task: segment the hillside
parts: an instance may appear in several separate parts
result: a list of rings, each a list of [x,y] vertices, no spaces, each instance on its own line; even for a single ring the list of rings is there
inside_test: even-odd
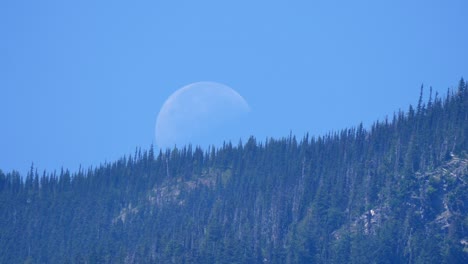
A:
[[[360,125],[323,136],[297,138],[293,135],[280,139],[270,139],[260,142],[252,137],[246,143],[226,143],[222,148],[205,150],[191,146],[155,153],[152,148],[101,166],[71,174],[66,170],[56,173],[39,173],[33,168],[24,180],[17,172],[0,172],[0,263],[468,263],[468,157],[467,152],[468,110],[468,86],[461,80],[457,91],[450,91],[442,99],[438,94],[432,95],[426,103],[420,98],[417,107],[395,113],[391,118],[376,122],[367,130]]]

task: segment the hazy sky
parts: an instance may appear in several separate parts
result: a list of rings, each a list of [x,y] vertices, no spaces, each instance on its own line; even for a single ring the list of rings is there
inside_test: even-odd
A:
[[[426,0],[358,1],[268,0],[246,1],[171,0],[165,1],[64,1],[38,1],[2,0],[0,8],[0,169],[26,171],[33,161],[39,169],[54,170],[63,166],[74,170],[81,164],[85,167],[116,159],[134,151],[135,147],[148,148],[153,141],[156,118],[162,103],[178,88],[196,81],[215,81],[229,85],[247,100],[251,108],[251,117],[258,125],[250,128],[258,138],[287,136],[291,131],[301,137],[307,132],[318,135],[362,122],[366,125],[416,101],[422,83],[444,93],[448,87],[455,87],[461,76],[468,78],[468,0],[430,1]]]

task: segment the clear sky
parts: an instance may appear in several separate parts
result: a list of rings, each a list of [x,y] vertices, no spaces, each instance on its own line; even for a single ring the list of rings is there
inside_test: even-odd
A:
[[[250,105],[252,118],[255,122],[252,133],[258,138],[287,136],[290,131],[301,137],[307,132],[317,135],[362,123],[367,125],[417,101],[421,83],[444,94],[448,87],[455,87],[461,77],[468,78],[468,1],[464,0],[403,0],[381,1],[249,0],[224,1],[214,0],[126,1],[4,0],[0,2],[0,170],[25,172],[33,161],[40,170],[55,170],[62,166],[75,170],[81,164],[85,167],[116,159],[135,150],[138,145],[145,149],[153,143],[156,118],[163,103],[173,92],[185,85],[199,81],[216,81],[230,86],[245,98]]]

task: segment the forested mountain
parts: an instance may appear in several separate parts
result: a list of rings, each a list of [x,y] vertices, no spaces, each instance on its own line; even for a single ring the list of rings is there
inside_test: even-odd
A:
[[[293,135],[280,139],[270,139],[260,142],[252,137],[246,143],[226,144],[220,148],[205,150],[189,146],[155,153],[152,148],[101,166],[72,174],[66,170],[56,173],[39,173],[33,168],[24,180],[17,172],[0,172],[0,263],[468,263],[468,157],[467,153],[468,103],[468,87],[462,79],[456,91],[450,91],[442,98],[433,92],[426,103],[421,97],[417,106],[394,114],[391,118],[376,122],[367,130],[361,125],[322,136],[297,138]]]

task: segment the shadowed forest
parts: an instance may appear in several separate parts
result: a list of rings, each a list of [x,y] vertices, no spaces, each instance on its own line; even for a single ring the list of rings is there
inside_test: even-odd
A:
[[[0,172],[0,263],[468,263],[468,160],[467,151],[468,111],[468,87],[462,79],[457,88],[442,95],[422,89],[418,104],[365,128],[361,125],[320,136],[306,135],[300,138],[290,135],[283,138],[260,141],[253,137],[246,142],[226,143],[220,148],[202,149],[192,145],[163,151],[141,150],[113,162],[71,174],[66,168],[58,172],[38,172],[33,166],[24,178],[16,172]],[[423,100],[423,92],[428,93],[428,100]]]

